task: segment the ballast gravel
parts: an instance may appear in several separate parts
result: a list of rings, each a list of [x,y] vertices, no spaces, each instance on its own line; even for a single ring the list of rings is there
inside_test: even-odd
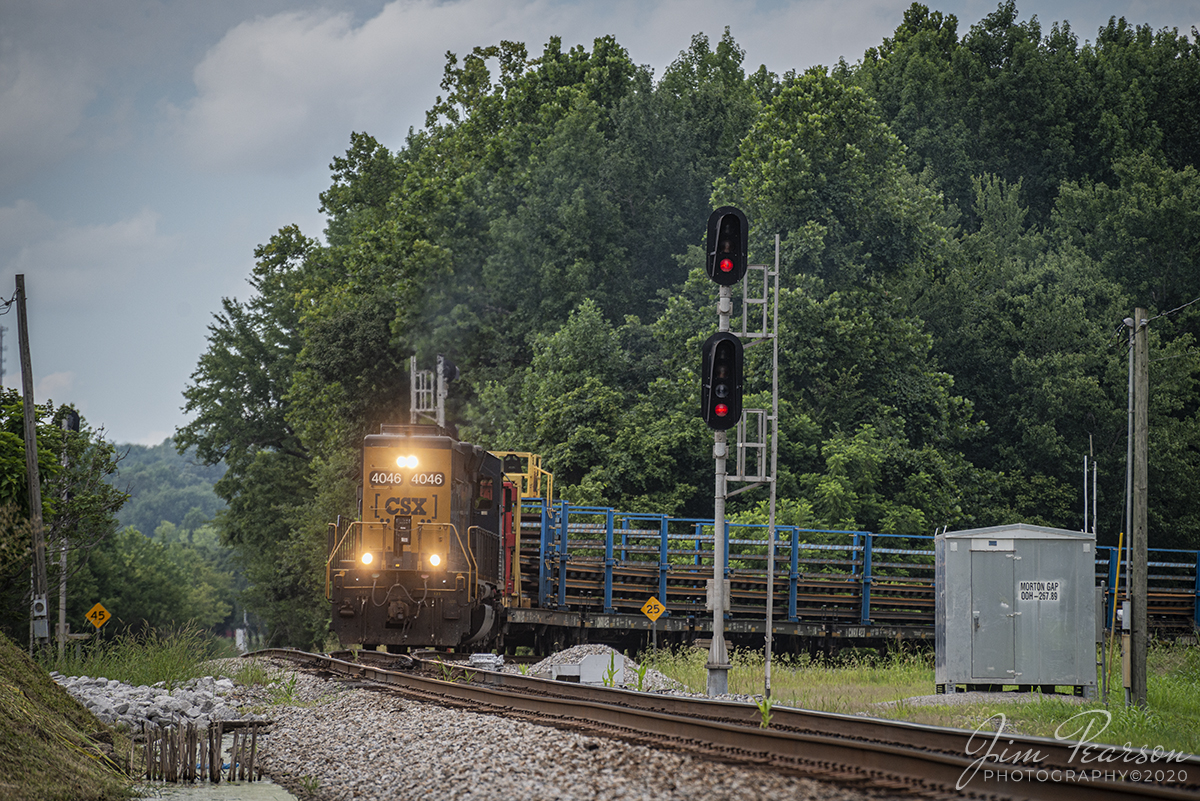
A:
[[[513,719],[426,704],[364,687],[360,682],[312,677],[284,660],[261,659],[274,679],[266,685],[236,685],[228,678],[201,679],[170,694],[161,687],[132,687],[108,680],[55,676],[56,680],[105,721],[138,729],[144,719],[160,725],[237,718],[269,719],[274,723],[259,737],[257,762],[268,777],[304,801],[411,801],[446,798],[473,801],[516,799],[523,801],[732,801],[865,801],[886,796],[759,769],[732,766],[673,751],[590,736]],[[689,694],[669,678],[648,670],[643,677],[643,689],[672,694]],[[589,645],[556,654],[545,664],[567,664],[606,646]],[[235,674],[239,660],[213,662],[214,672]],[[630,671],[626,678],[631,686],[637,678]]]
[[[863,801],[880,796],[805,779],[707,761],[687,754],[594,737],[502,717],[440,707],[301,674],[296,689],[296,703],[271,707],[271,732],[259,741],[262,764],[271,778],[302,798],[335,801],[378,799],[404,800],[448,798],[478,801],[519,798],[523,801],[626,800],[725,801],[729,799],[837,801]]]

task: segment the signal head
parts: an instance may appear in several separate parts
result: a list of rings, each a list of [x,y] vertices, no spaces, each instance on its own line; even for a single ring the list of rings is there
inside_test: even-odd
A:
[[[710,279],[722,286],[730,286],[742,280],[748,264],[748,224],[744,213],[732,206],[724,206],[712,212],[708,221],[706,245],[706,271]]]
[[[743,377],[743,345],[737,336],[728,332],[713,334],[703,345],[702,357],[701,416],[709,427],[718,430],[726,430],[736,425],[740,419],[742,411]]]

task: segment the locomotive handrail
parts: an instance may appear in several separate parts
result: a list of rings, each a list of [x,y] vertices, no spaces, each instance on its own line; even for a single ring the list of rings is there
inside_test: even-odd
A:
[[[339,539],[337,535],[338,524],[330,522],[329,526],[333,531],[331,532],[330,541],[333,545],[327,558],[325,595],[327,600],[332,600],[331,590],[332,580],[332,563],[335,557],[339,556],[343,550],[347,538],[351,533],[358,521],[352,521],[346,528]]]
[[[466,560],[468,565],[467,597],[468,601],[474,600],[475,594],[475,583],[478,577],[478,566],[474,556],[473,550],[468,547],[464,543],[461,535],[455,525],[451,523],[446,525],[453,531]],[[470,530],[479,528],[478,526],[468,527],[468,542],[469,540]]]

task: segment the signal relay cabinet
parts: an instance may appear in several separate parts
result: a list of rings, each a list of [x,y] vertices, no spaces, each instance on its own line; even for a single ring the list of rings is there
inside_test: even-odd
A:
[[[935,540],[935,680],[938,693],[954,692],[964,684],[966,689],[999,690],[1012,685],[1025,692],[1037,687],[1052,693],[1055,686],[1069,685],[1077,696],[1095,697],[1097,684],[1096,643],[1099,637],[1097,626],[1094,535],[1025,524],[1017,524],[938,534]]]

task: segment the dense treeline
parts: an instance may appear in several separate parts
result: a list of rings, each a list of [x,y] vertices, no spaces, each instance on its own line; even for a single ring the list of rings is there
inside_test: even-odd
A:
[[[702,227],[711,207],[731,202],[748,212],[754,261],[769,261],[776,233],[782,241],[780,491],[785,522],[906,534],[1016,521],[1080,528],[1083,456],[1093,452],[1100,463],[1101,541],[1114,541],[1121,524],[1125,450],[1126,318],[1137,304],[1151,309],[1151,545],[1200,547],[1200,520],[1187,490],[1200,479],[1196,336],[1200,243],[1200,52],[1194,38],[1114,21],[1083,45],[1064,22],[1046,32],[1007,3],[960,35],[956,18],[913,4],[894,34],[856,63],[781,75],[743,67],[743,53],[728,32],[714,47],[700,34],[657,80],[610,37],[566,51],[553,39],[536,58],[512,41],[448,57],[440,96],[422,128],[393,150],[357,132],[320,200],[328,221],[323,242],[289,226],[258,248],[249,300],[226,299],[185,397],[194,420],[177,432],[177,445],[228,467],[216,488],[230,508],[218,520],[223,540],[242,554],[253,607],[269,622],[276,642],[302,645],[323,639],[328,616],[322,588],[326,521],[354,512],[358,442],[380,423],[407,419],[407,358],[445,354],[461,367],[450,414],[464,437],[491,447],[539,451],[567,500],[697,516],[711,514],[711,434],[696,415],[699,343],[715,328],[715,289],[703,276]],[[761,349],[748,350],[750,390],[764,403],[769,381]],[[732,504],[746,518],[761,514],[762,496],[750,492]]]
[[[70,587],[75,588],[90,556],[109,540],[116,529],[115,514],[127,497],[109,482],[119,463],[117,449],[105,439],[103,430],[92,429],[82,417],[77,430],[67,430],[66,419],[78,413],[70,406],[47,401],[31,409],[36,442],[48,590],[49,617],[52,633],[58,617],[58,589],[64,574]],[[34,537],[26,460],[25,415],[21,394],[12,388],[0,388],[0,630],[20,643],[29,640]],[[70,597],[69,618],[78,629],[94,599],[82,606],[83,598]],[[64,550],[67,557],[66,573],[61,568]]]
[[[180,454],[177,450],[169,437],[158,445],[150,446],[131,444],[121,446],[119,470],[112,482],[130,496],[116,516],[121,527],[130,526],[148,534],[153,533],[162,523],[167,522],[190,533],[211,522],[225,504],[213,491],[213,486],[224,472],[224,464],[206,465],[199,462],[191,452]]]
[[[151,448],[136,445],[116,446],[80,417],[78,431],[64,430],[64,420],[76,410],[48,401],[35,409],[48,594],[48,617],[52,639],[57,636],[61,584],[67,586],[66,621],[74,633],[93,633],[85,613],[98,601],[113,615],[101,634],[157,628],[163,630],[189,624],[221,634],[234,626],[238,594],[245,584],[233,552],[222,544],[213,517],[222,505],[211,489],[222,468],[202,465],[177,454],[170,441]],[[19,392],[4,388],[0,395],[0,567],[0,630],[21,643],[29,638],[33,533],[25,461],[24,409]]]

